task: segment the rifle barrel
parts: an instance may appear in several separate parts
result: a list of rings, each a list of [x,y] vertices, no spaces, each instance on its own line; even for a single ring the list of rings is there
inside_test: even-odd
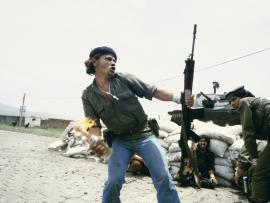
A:
[[[191,54],[191,60],[193,60],[194,52],[195,43],[197,28],[197,24],[194,24],[193,35],[192,51]]]

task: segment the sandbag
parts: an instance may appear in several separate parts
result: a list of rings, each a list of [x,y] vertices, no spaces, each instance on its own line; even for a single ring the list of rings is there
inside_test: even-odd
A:
[[[171,153],[176,152],[180,152],[181,150],[181,148],[180,148],[178,143],[172,143],[170,146],[168,151]]]
[[[164,138],[164,140],[167,144],[171,145],[173,143],[178,143],[179,138],[180,139],[179,135],[175,134],[175,135],[168,136],[167,138]]]
[[[163,148],[167,150],[168,150],[169,146],[163,139],[156,138],[158,139],[156,139],[161,146]]]
[[[168,153],[166,154],[166,158],[168,161],[169,162],[180,162],[181,158],[181,152],[175,152],[173,153]]]
[[[226,158],[232,161],[232,162],[236,160],[237,159],[240,152],[235,150],[231,150],[227,149],[224,154],[223,158]]]
[[[69,149],[62,155],[67,156],[68,156],[68,157],[81,154],[84,155],[88,155],[89,153],[89,147],[85,146],[75,146],[77,147],[73,147]]]
[[[215,157],[215,165],[219,165],[224,166],[232,167],[232,163],[229,159],[225,158]]]
[[[240,125],[235,125],[229,126],[231,125],[226,125],[224,129],[226,130],[226,132],[230,134],[236,136],[234,137],[238,137],[241,136],[242,132],[242,126]]]
[[[67,147],[67,143],[62,140],[58,140],[54,142],[49,145],[48,149],[51,150],[57,151],[61,151],[63,147],[64,148],[66,145]]]
[[[73,127],[75,123],[74,121],[71,121],[68,125],[64,130],[60,136],[60,140],[61,138],[62,140],[66,138],[67,137],[69,132],[73,130]]]
[[[181,126],[177,126],[179,127],[170,133],[169,132],[169,136],[173,135],[178,134],[179,138],[180,136],[181,130]]]
[[[194,132],[200,136],[203,135],[211,139],[215,139],[223,141],[231,145],[236,139],[235,135],[229,134],[228,129],[226,127],[222,127],[217,125],[212,122],[203,122],[196,119],[193,122],[193,124]]]
[[[244,140],[243,139],[239,139],[235,141],[229,148],[229,150],[236,151],[240,151],[244,144]]]
[[[178,174],[180,168],[175,166],[170,166],[169,169],[170,174],[173,176]]]
[[[170,162],[169,165],[171,166],[175,166],[179,168],[180,168],[181,164],[178,160],[177,162]]]
[[[217,182],[218,180],[218,185],[221,186],[230,187],[231,186],[231,182],[221,177],[217,176],[216,175]]]
[[[225,152],[228,147],[228,144],[226,142],[219,140],[215,139],[211,139],[210,142],[210,149],[209,147],[210,151],[211,151],[216,155],[220,157],[223,157]]]
[[[171,121],[161,121],[158,123],[159,125],[160,130],[167,131],[165,132],[170,133],[172,132],[178,128],[180,127],[175,123]]]
[[[160,130],[159,131],[159,138],[164,138],[168,137],[168,133],[166,131]]]
[[[227,155],[225,151],[225,153],[227,157],[228,158],[233,161],[237,159],[240,152],[242,150],[244,150],[244,143],[243,139],[240,139],[236,141],[233,145],[228,148],[228,150]],[[259,140],[255,141],[257,142],[257,148],[259,156],[260,156],[261,153],[264,149],[267,144],[267,141],[263,140]],[[240,148],[241,150],[239,150],[239,148],[240,146],[243,146]]]
[[[214,166],[215,170],[215,173],[219,176],[229,181],[231,181],[232,180],[234,176],[234,172],[232,168],[227,166],[216,165]]]
[[[226,150],[223,157],[224,158],[230,159],[230,153],[228,149],[226,149]]]

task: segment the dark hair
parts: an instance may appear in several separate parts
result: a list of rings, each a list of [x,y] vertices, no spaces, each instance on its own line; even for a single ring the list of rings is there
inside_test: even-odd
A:
[[[95,68],[92,63],[92,59],[97,60],[103,55],[108,55],[106,54],[112,55],[117,61],[117,55],[115,51],[111,48],[106,46],[101,46],[103,47],[97,47],[92,50],[89,55],[89,59],[85,61],[86,71],[86,73],[90,75],[94,75],[95,73]]]
[[[86,67],[86,73],[90,75],[94,75],[95,73],[95,67],[93,65],[91,60],[93,59],[98,60],[101,56],[102,55],[97,55],[93,57],[92,58],[85,61],[84,63]]]
[[[201,135],[198,141],[198,142],[202,139],[205,139],[207,143],[207,145],[206,149],[208,150],[210,146],[210,140],[206,135],[202,135],[202,137]],[[200,145],[198,143],[197,147],[199,149],[200,149]]]

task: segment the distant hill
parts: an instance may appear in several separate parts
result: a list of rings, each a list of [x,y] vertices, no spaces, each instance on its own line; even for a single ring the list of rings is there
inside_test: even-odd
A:
[[[51,118],[58,119],[73,120],[75,119],[65,116],[53,114],[42,112],[38,112],[26,111],[25,114],[26,117],[30,117],[32,116],[39,117],[45,119]],[[0,104],[0,115],[15,116],[19,116],[19,108],[17,107],[12,106],[1,103]]]

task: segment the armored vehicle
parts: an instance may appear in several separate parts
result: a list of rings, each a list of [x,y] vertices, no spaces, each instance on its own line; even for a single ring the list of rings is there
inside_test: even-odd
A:
[[[227,125],[233,125],[240,124],[240,117],[238,112],[232,108],[228,101],[225,98],[225,93],[223,94],[216,94],[216,87],[217,89],[216,83],[218,82],[213,82],[214,89],[214,93],[210,94],[205,94],[202,92],[198,93],[195,97],[194,105],[193,108],[204,108],[204,111],[203,116],[201,116],[200,120],[205,121],[212,121],[216,124],[223,126]],[[171,116],[171,120],[179,125],[181,125],[181,110],[174,110],[167,113]]]

